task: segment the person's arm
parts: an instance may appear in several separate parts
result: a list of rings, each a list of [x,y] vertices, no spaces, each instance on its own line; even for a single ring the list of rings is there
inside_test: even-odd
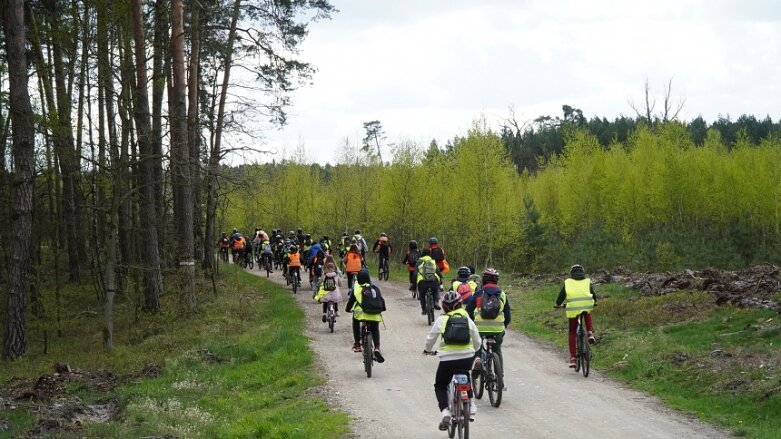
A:
[[[465,308],[471,320],[474,320],[474,312],[476,307],[476,303],[477,293],[474,293],[468,300],[467,298],[466,306]]]
[[[590,292],[593,298],[594,302],[595,306],[597,302],[597,295],[594,288],[593,284],[590,284]]]
[[[557,307],[558,306],[561,306],[564,302],[566,298],[566,290],[564,286],[563,286],[560,291],[555,303]]]
[[[355,296],[353,290],[351,290],[350,289],[347,303],[345,307],[345,311],[350,312],[352,312],[353,307],[356,302]]]
[[[475,323],[471,320],[469,320],[470,333],[472,344],[473,350],[478,351],[481,347],[482,343],[481,336],[477,327]]]
[[[505,328],[508,327],[511,322],[511,307],[509,302],[509,298],[508,300],[505,293],[505,305],[503,310],[504,320],[504,324]]]
[[[433,349],[440,335],[441,331],[441,326],[444,316],[440,316],[434,323],[426,337],[425,342],[425,350],[430,352],[434,350]]]

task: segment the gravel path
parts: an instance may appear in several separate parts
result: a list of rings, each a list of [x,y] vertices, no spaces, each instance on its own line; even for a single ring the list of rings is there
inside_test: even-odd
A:
[[[486,393],[478,403],[478,415],[470,427],[471,437],[579,438],[585,439],[626,438],[636,439],[647,438],[726,438],[729,434],[662,406],[655,398],[626,388],[594,371],[587,379],[565,367],[565,356],[515,331],[508,331],[503,346],[508,388],[499,409],[491,407]],[[321,320],[322,306],[314,302],[310,290],[300,291],[296,298],[308,317],[307,334],[327,376],[326,399],[351,414],[352,438],[445,438],[446,434],[437,430],[439,415],[432,384],[439,359],[421,355],[428,327],[425,316],[420,315],[418,302],[412,299],[405,285],[389,282],[378,282],[389,310],[384,314],[385,327],[381,327],[381,345],[386,361],[382,364],[375,363],[371,379],[364,374],[361,354],[352,353],[351,315],[341,311],[333,334]],[[284,285],[281,273],[275,271],[270,279]]]

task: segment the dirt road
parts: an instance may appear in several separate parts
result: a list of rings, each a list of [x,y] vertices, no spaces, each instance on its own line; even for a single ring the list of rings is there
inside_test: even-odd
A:
[[[478,413],[470,428],[470,437],[579,438],[585,439],[626,438],[636,439],[647,438],[725,438],[729,434],[663,407],[653,398],[625,388],[593,371],[588,379],[566,367],[564,355],[544,346],[517,332],[508,331],[503,346],[508,388],[499,409],[491,407],[486,394],[478,403]],[[421,356],[425,336],[429,328],[416,300],[412,299],[404,285],[388,282],[378,282],[389,309],[384,315],[385,327],[381,329],[381,347],[387,362],[375,365],[371,379],[364,374],[361,355],[352,352],[351,316],[342,309],[333,334],[321,320],[322,306],[314,302],[310,290],[299,291],[298,300],[308,318],[307,333],[327,375],[327,399],[352,415],[352,438],[445,438],[446,434],[437,430],[439,414],[433,390],[433,384],[438,358]],[[285,285],[280,272],[274,272],[272,280]]]

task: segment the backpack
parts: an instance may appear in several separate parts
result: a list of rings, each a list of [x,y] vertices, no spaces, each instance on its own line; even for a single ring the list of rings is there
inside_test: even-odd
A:
[[[459,315],[452,315],[448,317],[443,334],[443,339],[446,344],[451,344],[460,345],[467,344],[471,341],[469,325],[469,318]]]
[[[335,276],[331,277],[332,276],[326,276],[323,281],[323,287],[325,291],[333,291],[336,289],[337,285],[337,281]]]
[[[472,292],[470,284],[466,281],[464,281],[459,285],[456,291],[459,295],[461,298],[462,302],[469,298],[472,294]]]
[[[386,310],[384,299],[383,299],[379,289],[373,285],[368,286],[370,287],[362,287],[362,299],[360,305],[364,313],[369,314],[379,314]]]
[[[484,290],[481,300],[480,315],[482,319],[494,319],[498,317],[501,308],[500,291],[488,291]]]
[[[443,260],[445,259],[443,250],[439,247],[436,247],[431,249],[431,258],[438,262]]]
[[[416,266],[419,258],[420,257],[420,253],[416,250],[410,250],[407,256],[407,264],[411,266]]]
[[[421,273],[424,281],[438,281],[437,272],[437,267],[435,262],[433,260],[429,261],[425,261],[422,265],[422,269]]]

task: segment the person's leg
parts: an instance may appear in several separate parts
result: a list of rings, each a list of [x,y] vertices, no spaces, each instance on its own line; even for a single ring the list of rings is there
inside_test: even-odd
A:
[[[593,332],[593,326],[592,317],[590,313],[591,312],[586,312],[584,318],[587,330],[589,333]]]
[[[420,282],[418,285],[418,299],[421,305],[421,309],[425,314],[426,308],[426,302],[425,304],[426,296],[426,282]]]
[[[453,372],[451,361],[440,361],[435,378],[434,388],[439,410],[441,411],[448,407],[447,388],[452,378]]]
[[[409,278],[410,286],[408,290],[413,291],[413,289],[417,288],[416,283],[416,272],[416,270],[409,271]]]
[[[501,347],[505,333],[503,332],[501,333],[491,333],[491,335],[493,335],[495,339],[494,348],[494,352],[498,353],[499,360],[502,366],[504,366],[503,360],[503,356],[502,352]],[[503,373],[504,371],[504,367],[502,367]]]
[[[380,335],[379,322],[373,321],[369,321],[371,322],[368,322],[369,329],[371,333],[375,349],[379,349],[380,345]]]
[[[360,321],[356,319],[353,317],[352,321],[352,325],[354,341],[354,347],[359,346],[360,346]]]
[[[576,353],[576,334],[578,322],[577,324],[577,318],[568,318],[568,327],[569,349],[571,358],[575,357]]]

